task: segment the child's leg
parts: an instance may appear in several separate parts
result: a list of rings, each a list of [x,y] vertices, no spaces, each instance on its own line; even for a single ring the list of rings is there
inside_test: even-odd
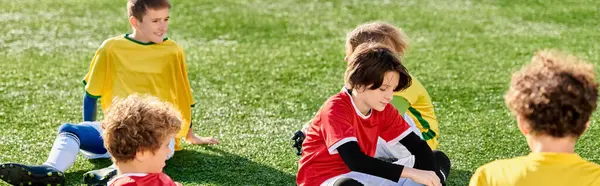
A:
[[[200,145],[206,145],[217,144],[221,143],[215,138],[209,137],[200,137],[193,133],[193,127],[192,129],[193,123],[190,123],[190,127],[188,131],[188,133],[185,139],[187,143],[191,144]]]
[[[437,150],[434,150],[433,152],[434,158],[436,161],[441,171],[445,181],[448,177],[450,173],[451,167],[451,162],[446,154],[441,151]]]
[[[389,162],[396,164],[401,165],[408,167],[413,167],[415,162],[415,158],[404,146],[399,143],[393,146],[389,146],[382,138],[379,138],[376,151],[375,158],[377,158],[385,161],[390,159],[390,157],[395,159]],[[439,167],[444,177],[443,179],[446,180],[450,173],[451,163],[449,159],[446,154],[441,151],[437,150],[433,150],[434,159]]]
[[[81,150],[85,156],[92,159],[97,158],[109,158],[107,151],[104,147],[101,135],[101,128],[99,122],[85,122],[78,124],[71,124],[67,123],[60,126],[58,135],[51,150],[48,158],[44,165],[49,165],[61,171],[64,171],[73,165],[76,159],[77,153]]]
[[[84,150],[92,154],[108,154],[104,148],[100,130],[99,123],[91,123],[71,124],[67,123],[60,126],[58,134],[55,140],[47,160],[42,166],[34,166],[10,163],[0,165],[0,178],[10,183],[18,185],[22,184],[26,185],[30,183],[38,185],[47,185],[64,184],[64,176],[62,172],[72,166],[76,159],[77,154],[80,150]]]
[[[349,178],[342,178],[337,180],[331,185],[336,186],[361,186],[365,185],[355,179]]]
[[[398,183],[399,186],[423,186],[423,184],[416,183],[416,182],[410,179],[405,178],[401,178],[399,182]]]
[[[422,186],[422,184],[419,184],[409,179],[404,178],[400,178],[398,182],[396,182],[383,178],[371,175],[358,172],[348,172],[350,173],[343,174],[329,179],[323,182],[320,186],[335,186],[339,182],[347,182],[344,180],[353,180],[361,184],[366,185],[376,185],[397,186]]]
[[[377,143],[376,152],[374,157],[380,159],[397,164],[407,166],[412,168],[415,162],[415,158],[402,144],[398,143],[392,146],[388,145],[386,141],[381,138],[379,138]]]
[[[399,143],[395,143],[395,145],[389,146],[383,139],[379,138],[378,141],[377,148],[375,156],[377,158],[388,158],[392,157],[398,159],[396,160],[401,160],[407,158],[408,158],[413,155],[408,151],[406,147]],[[420,131],[416,126],[415,122],[414,121],[408,114],[404,114],[403,118],[404,118],[406,122],[410,125],[410,129],[409,130],[413,131],[413,132],[423,139],[422,135]]]

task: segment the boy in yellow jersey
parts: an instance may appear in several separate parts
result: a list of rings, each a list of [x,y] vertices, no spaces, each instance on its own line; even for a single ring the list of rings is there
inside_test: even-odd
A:
[[[410,87],[405,90],[394,93],[394,98],[391,102],[400,113],[404,115],[405,120],[411,125],[411,129],[419,136],[426,141],[432,150],[436,150],[439,144],[438,139],[439,130],[437,118],[434,111],[432,101],[427,91],[417,78],[411,75],[412,79]],[[358,45],[368,42],[374,42],[386,45],[396,52],[399,55],[403,57],[408,47],[408,40],[404,32],[400,29],[390,24],[382,22],[374,22],[357,26],[354,30],[348,33],[345,46],[346,61],[350,55]],[[296,147],[300,154],[304,133],[307,131],[303,130],[296,133],[293,138],[295,142],[294,147]],[[400,156],[406,156],[408,152],[405,148],[399,152]]]
[[[191,130],[191,108],[194,104],[189,82],[183,49],[172,40],[165,38],[168,27],[170,4],[168,0],[129,0],[127,4],[130,23],[134,32],[105,40],[95,54],[88,72],[84,78],[85,91],[83,103],[83,116],[85,122],[77,124],[64,124],[59,127],[59,131],[49,155],[48,160],[41,166],[31,166],[13,163],[0,165],[0,177],[11,183],[26,183],[49,185],[64,184],[64,171],[73,165],[79,151],[87,158],[110,158],[109,152],[104,148],[101,136],[102,130],[99,122],[95,122],[97,106],[97,99],[101,100],[103,112],[107,113],[113,99],[119,97],[123,98],[135,93],[152,95],[163,101],[171,103],[181,114],[183,122],[171,148],[179,151],[181,147],[178,139],[184,137],[189,144],[215,144],[219,143],[217,139],[197,137]],[[84,180],[88,184],[105,184],[110,178],[116,174],[116,168],[112,167],[86,173]]]
[[[438,137],[439,132],[438,121],[434,109],[431,98],[423,85],[413,75],[412,84],[408,89],[394,93],[394,97],[396,101],[392,102],[394,106],[405,111],[406,111],[404,118],[416,131],[422,139],[424,139],[433,150],[438,149],[439,144]]]
[[[576,142],[589,126],[591,116],[597,106],[598,86],[593,66],[577,59],[573,56],[567,56],[557,52],[549,51],[541,51],[534,56],[531,63],[513,75],[510,87],[505,96],[506,104],[516,117],[518,126],[521,132],[525,137],[529,147],[532,151],[529,155],[505,160],[498,160],[487,164],[477,169],[470,182],[470,186],[523,186],[546,185],[582,185],[590,186],[600,185],[600,165],[585,160],[574,152]]]

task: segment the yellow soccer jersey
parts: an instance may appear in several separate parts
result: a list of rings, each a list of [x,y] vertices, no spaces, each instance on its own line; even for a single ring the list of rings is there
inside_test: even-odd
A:
[[[393,105],[401,112],[404,113],[404,111],[414,120],[417,127],[421,132],[423,138],[433,150],[437,149],[439,145],[438,138],[439,131],[437,118],[435,114],[434,107],[431,99],[428,93],[423,85],[413,76],[412,77],[411,86],[405,90],[394,93]],[[402,100],[408,101],[408,105],[402,103],[401,104]]]
[[[600,166],[583,159],[578,154],[562,153],[530,153],[529,155],[506,160],[500,160],[489,163],[477,169],[470,181],[470,186],[596,186],[600,185]]]
[[[117,37],[106,40],[96,52],[94,57],[91,62],[89,70],[83,80],[87,94],[96,97],[100,97],[101,105],[104,114],[110,106],[113,98],[118,97],[122,98],[134,93],[143,94],[148,94],[170,103],[180,111],[183,120],[182,127],[176,137],[185,137],[190,127],[191,115],[191,107],[195,104],[193,100],[185,62],[184,50],[173,41],[167,39],[163,42],[159,44],[151,43],[142,43],[131,39],[126,35]],[[176,149],[180,151],[179,140]]]

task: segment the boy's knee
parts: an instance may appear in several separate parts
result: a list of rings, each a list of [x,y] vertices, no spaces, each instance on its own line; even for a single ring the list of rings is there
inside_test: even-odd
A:
[[[82,124],[63,123],[58,129],[58,133],[70,133],[80,138],[83,136],[89,136],[100,135],[98,131],[92,126],[83,124]]]
[[[334,182],[333,186],[363,186],[363,184],[354,179],[350,178],[341,178]]]
[[[450,164],[450,160],[448,156],[443,152],[439,150],[433,150],[432,152],[435,159],[437,159],[438,163],[447,164],[449,165]]]
[[[80,149],[92,153],[101,155],[107,152],[104,147],[100,132],[94,127],[88,124],[78,124],[64,123],[59,127],[58,131],[59,135],[62,133],[67,133],[67,135],[75,139],[80,145]]]
[[[76,134],[78,133],[80,129],[78,128],[80,127],[75,124],[67,123],[63,123],[63,124],[59,126],[58,131],[59,134],[65,132]]]

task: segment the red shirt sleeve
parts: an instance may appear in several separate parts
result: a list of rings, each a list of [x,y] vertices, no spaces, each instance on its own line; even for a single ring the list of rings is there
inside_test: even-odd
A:
[[[345,105],[341,99],[337,100],[334,100],[326,107],[321,111],[320,120],[320,125],[322,136],[330,154],[337,154],[337,148],[345,143],[352,141],[357,141],[355,134],[355,130],[352,122],[353,122],[352,114],[353,110],[351,105],[346,104]]]
[[[392,104],[388,104],[382,113],[384,117],[380,117],[382,126],[381,127],[381,132],[380,137],[384,139],[387,143],[397,143],[403,138],[411,132],[410,127],[403,118],[398,112],[396,108],[394,108]]]

